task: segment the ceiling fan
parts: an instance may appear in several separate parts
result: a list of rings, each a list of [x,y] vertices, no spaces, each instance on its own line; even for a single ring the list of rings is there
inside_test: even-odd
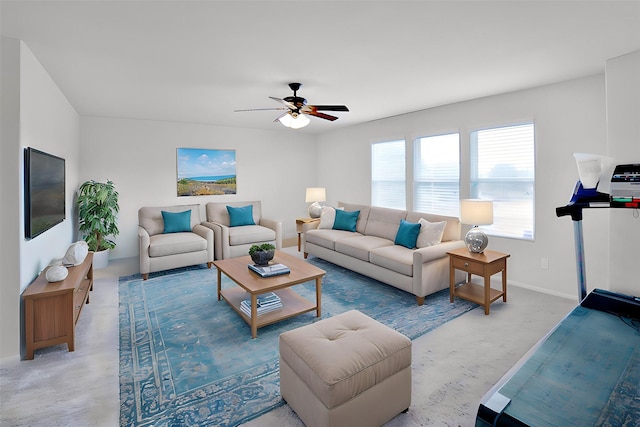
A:
[[[309,123],[309,119],[305,115],[313,116],[334,122],[338,117],[321,112],[322,111],[337,111],[348,112],[349,110],[345,105],[307,105],[307,99],[297,96],[297,92],[303,84],[299,83],[289,83],[288,85],[293,92],[293,96],[289,96],[284,98],[268,97],[284,105],[281,107],[275,108],[263,108],[239,110],[235,112],[269,110],[286,110],[273,121],[275,122],[279,121],[285,126],[293,128],[300,128],[305,126]]]

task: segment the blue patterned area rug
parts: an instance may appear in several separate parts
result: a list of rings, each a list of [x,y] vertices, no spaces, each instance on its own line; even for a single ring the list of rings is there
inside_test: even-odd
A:
[[[120,367],[120,426],[236,426],[284,404],[279,392],[278,338],[281,333],[317,321],[315,310],[259,329],[257,339],[251,339],[250,327],[223,301],[218,301],[216,294],[216,270],[199,266],[149,275],[145,282],[139,274],[119,279]],[[327,318],[354,308],[414,339],[474,308],[475,304],[458,299],[450,304],[448,289],[427,297],[423,306],[419,307],[414,296],[317,258],[309,258],[310,262],[326,271],[322,292],[322,318]],[[315,299],[315,284],[310,282],[292,288],[311,301]],[[230,287],[234,284],[223,275],[223,287]]]

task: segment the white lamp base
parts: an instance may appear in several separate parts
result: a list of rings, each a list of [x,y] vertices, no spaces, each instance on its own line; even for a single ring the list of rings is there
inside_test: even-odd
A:
[[[467,247],[470,252],[475,253],[482,253],[486,248],[488,244],[488,236],[477,226],[473,226],[467,233],[464,240]]]
[[[313,202],[310,206],[309,204],[308,211],[309,217],[314,218],[320,218],[322,211],[322,206],[318,203],[320,202]]]

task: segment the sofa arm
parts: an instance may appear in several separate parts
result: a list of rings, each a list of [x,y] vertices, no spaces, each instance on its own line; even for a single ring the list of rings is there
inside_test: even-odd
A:
[[[437,259],[446,257],[448,251],[464,247],[464,242],[460,239],[455,241],[451,241],[443,242],[439,244],[423,248],[416,249],[413,254],[413,261],[414,267]]]
[[[270,229],[274,231],[276,235],[276,249],[282,249],[282,225],[280,221],[265,218],[261,218],[258,225],[260,225]]]
[[[150,243],[150,237],[146,229],[138,225],[139,249],[139,254],[140,274],[148,274],[150,269],[149,249]]]
[[[213,262],[214,258],[214,233],[212,229],[199,224],[198,224],[193,227],[193,232],[197,234],[203,238],[207,241],[207,250],[208,258],[207,262]]]
[[[214,235],[214,242],[213,242],[215,258],[217,260],[230,258],[229,237],[229,227],[223,224],[215,222],[202,222],[202,225],[212,230]]]

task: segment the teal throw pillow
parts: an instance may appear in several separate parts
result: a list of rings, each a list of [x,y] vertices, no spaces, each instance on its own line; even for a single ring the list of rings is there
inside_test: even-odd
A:
[[[161,211],[164,223],[164,228],[163,233],[191,232],[191,209],[181,212],[173,212]]]
[[[421,224],[417,223],[412,223],[401,219],[400,225],[395,238],[395,244],[403,246],[413,250],[416,246],[417,239],[421,228]]]
[[[356,225],[360,210],[354,211],[347,211],[336,209],[335,213],[336,213],[334,222],[333,229],[339,230],[343,230],[355,232],[356,230]]]
[[[247,205],[249,206],[240,207],[226,206],[230,217],[230,227],[240,226],[247,225],[256,225],[253,219],[253,215],[252,211],[253,205]]]

